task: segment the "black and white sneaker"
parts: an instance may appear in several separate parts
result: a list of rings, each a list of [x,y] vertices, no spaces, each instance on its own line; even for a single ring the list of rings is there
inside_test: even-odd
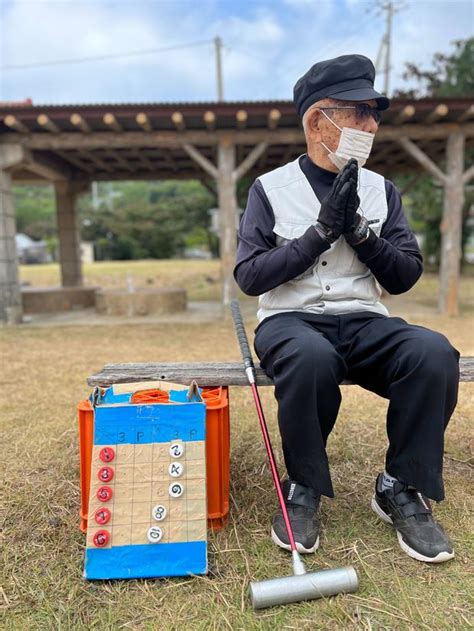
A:
[[[371,506],[375,513],[385,522],[393,525],[396,531],[400,547],[406,554],[417,560],[432,563],[439,563],[447,561],[454,557],[453,548],[441,525],[433,519],[430,501],[419,492],[397,481],[394,484],[393,488],[382,490],[381,477],[380,473],[376,482],[375,493],[372,500]]]
[[[319,547],[319,530],[320,526],[318,512],[320,501],[320,495],[316,494],[314,490],[288,479],[282,483],[282,490],[292,527],[298,553],[312,553]],[[274,516],[272,524],[271,537],[274,543],[287,550],[291,550],[289,539],[281,508]]]

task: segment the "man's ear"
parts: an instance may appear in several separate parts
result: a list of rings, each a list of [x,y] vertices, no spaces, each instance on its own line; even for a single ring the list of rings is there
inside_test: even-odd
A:
[[[321,117],[321,113],[319,109],[314,109],[310,114],[308,122],[308,127],[312,136],[313,136],[316,141],[319,141],[321,138],[320,123]]]

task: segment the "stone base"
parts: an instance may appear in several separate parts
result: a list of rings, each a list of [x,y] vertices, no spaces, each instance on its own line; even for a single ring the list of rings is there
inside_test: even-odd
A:
[[[98,288],[94,287],[49,287],[45,288],[23,287],[21,291],[23,310],[24,314],[50,313],[77,310],[95,306],[95,295]]]
[[[130,317],[140,315],[165,314],[177,312],[185,310],[187,305],[187,295],[185,290],[180,288],[164,289],[150,289],[138,289],[132,292],[125,290],[99,290],[96,294],[96,309],[98,313],[105,315]]]

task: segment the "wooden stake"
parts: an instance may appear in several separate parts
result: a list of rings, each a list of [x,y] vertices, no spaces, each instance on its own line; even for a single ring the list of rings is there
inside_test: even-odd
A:
[[[449,136],[446,148],[447,180],[445,186],[443,215],[441,225],[441,256],[439,306],[440,312],[449,316],[459,316],[458,294],[461,258],[462,222],[462,210],[464,202],[463,170],[465,137],[460,131]]]
[[[277,127],[281,117],[281,113],[280,110],[276,109],[271,109],[268,115],[268,126],[270,129],[274,129]]]
[[[448,106],[444,104],[438,104],[434,110],[425,118],[424,123],[429,124],[434,122],[439,119],[444,117],[448,114],[449,110]]]
[[[38,115],[37,120],[38,124],[46,129],[50,132],[55,134],[59,134],[61,130],[60,129],[54,122],[50,120],[48,116],[45,114],[42,114]]]
[[[141,126],[144,130],[148,132],[152,131],[152,126],[146,113],[142,112],[141,112],[136,115],[136,120],[137,124]]]
[[[109,127],[119,132],[123,130],[122,126],[119,124],[114,114],[109,112],[109,113],[104,114],[103,118],[103,122]]]
[[[91,133],[92,130],[88,124],[79,113],[73,113],[70,118],[70,122],[75,126],[80,128],[84,133]]]
[[[176,128],[181,131],[185,129],[185,123],[183,115],[181,112],[177,111],[172,114],[171,119]]]
[[[243,110],[238,110],[236,114],[237,127],[240,129],[245,129],[248,118],[248,114],[247,111]]]
[[[203,118],[207,128],[211,130],[215,128],[216,116],[214,112],[210,111],[206,111],[203,116]]]
[[[222,137],[218,145],[218,195],[220,235],[220,255],[222,268],[223,288],[223,298],[224,318],[229,317],[229,305],[236,292],[236,286],[233,277],[233,272],[236,256],[236,216],[237,208],[235,170],[235,146],[230,138]]]
[[[394,124],[396,125],[402,123],[403,123],[407,120],[413,117],[416,111],[416,107],[410,104],[404,107],[396,117],[394,120]]]
[[[13,129],[18,132],[26,134],[30,133],[30,130],[20,121],[13,115],[7,115],[4,120],[4,123],[9,127]]]

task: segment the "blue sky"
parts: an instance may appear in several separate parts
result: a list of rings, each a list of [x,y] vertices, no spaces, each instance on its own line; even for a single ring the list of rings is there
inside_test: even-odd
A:
[[[30,96],[35,104],[176,101],[213,101],[216,97],[215,59],[212,39],[218,34],[223,40],[224,95],[226,100],[291,99],[294,82],[316,61],[348,53],[363,53],[375,61],[384,29],[384,19],[373,0],[275,0],[271,1],[221,0],[123,0],[0,0],[0,100],[21,100]],[[473,36],[473,3],[469,0],[404,0],[404,8],[394,16],[391,83],[392,89],[406,87],[402,77],[405,61],[415,61],[428,68],[434,52],[449,52],[451,41]],[[4,66],[75,59],[184,45],[196,42],[206,42],[195,46],[150,54],[82,63],[10,69]],[[376,84],[382,90],[383,80],[381,75]]]

